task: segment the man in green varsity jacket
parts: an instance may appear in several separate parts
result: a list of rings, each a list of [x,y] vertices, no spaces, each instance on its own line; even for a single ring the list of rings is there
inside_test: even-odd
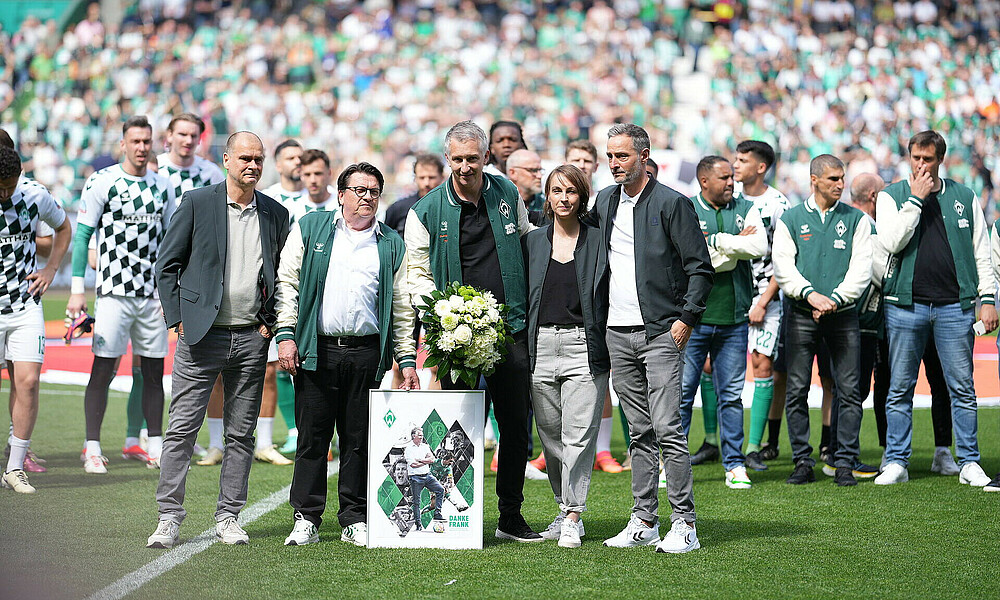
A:
[[[408,214],[405,231],[408,260],[408,280],[413,305],[419,310],[424,309],[422,297],[453,282],[458,282],[491,292],[497,301],[508,306],[507,320],[515,337],[504,360],[486,380],[503,444],[496,483],[500,516],[496,534],[498,538],[526,542],[542,541],[541,536],[529,527],[521,514],[523,487],[530,435],[528,415],[530,400],[530,378],[525,321],[526,283],[520,237],[531,229],[526,208],[519,198],[517,188],[505,178],[482,172],[490,156],[485,132],[472,121],[463,121],[452,127],[445,136],[446,157],[451,169],[451,176],[416,203]],[[441,381],[443,389],[465,389],[464,385],[445,376]]]
[[[299,432],[289,502],[296,514],[294,527],[284,544],[299,545],[318,542],[318,530],[326,503],[327,480],[326,473],[327,454],[335,427],[339,436],[341,466],[338,484],[340,503],[338,519],[343,529],[341,540],[361,546],[367,545],[366,488],[368,429],[368,391],[377,387],[393,359],[393,349],[404,379],[401,389],[419,389],[415,368],[414,317],[406,284],[406,255],[403,241],[394,230],[377,221],[375,216],[384,182],[381,172],[369,163],[350,164],[337,179],[339,209],[332,211],[315,210],[301,217],[292,229],[281,255],[276,293],[278,318],[277,337],[280,366],[295,377],[296,422]]]
[[[911,449],[913,389],[928,338],[933,337],[949,389],[960,482],[983,488],[990,480],[981,467],[977,436],[977,408],[973,377],[973,354],[975,307],[978,298],[983,332],[995,330],[998,319],[994,304],[995,283],[990,264],[988,234],[983,212],[974,191],[952,180],[940,178],[938,171],[947,150],[944,138],[935,131],[924,131],[913,136],[908,144],[911,172],[909,179],[892,184],[879,194],[877,202],[878,239],[890,256],[882,284],[891,363],[890,389],[887,400],[887,430],[886,467],[874,483],[885,485],[905,482]]]
[[[772,258],[779,287],[792,301],[793,310],[788,315],[788,336],[785,342],[787,373],[786,412],[795,468],[787,483],[803,484],[815,481],[809,436],[809,412],[807,398],[811,382],[813,361],[820,340],[825,341],[831,355],[834,380],[839,395],[835,481],[839,486],[857,485],[853,472],[859,457],[859,434],[862,412],[858,378],[860,344],[857,301],[871,282],[871,224],[864,213],[839,201],[844,189],[844,166],[841,160],[827,153],[814,158],[809,168],[813,194],[804,203],[785,211],[775,229]]]
[[[753,209],[753,203],[741,196],[733,197],[734,171],[729,161],[720,156],[708,156],[699,161],[696,173],[702,191],[691,199],[715,269],[714,285],[706,301],[706,308],[699,323],[694,327],[684,352],[681,416],[686,435],[690,426],[694,398],[706,357],[711,356],[713,385],[718,394],[718,408],[722,459],[727,487],[747,490],[751,485],[742,451],[743,439],[743,412],[742,395],[746,373],[748,336],[748,313],[755,290],[755,283],[750,261],[764,255],[767,250],[767,234],[759,211]]]

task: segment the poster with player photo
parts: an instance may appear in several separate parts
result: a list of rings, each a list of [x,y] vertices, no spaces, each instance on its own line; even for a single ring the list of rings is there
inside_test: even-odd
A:
[[[485,416],[484,391],[421,391],[373,390],[370,394],[368,463],[368,547],[479,549],[483,548],[483,447]]]

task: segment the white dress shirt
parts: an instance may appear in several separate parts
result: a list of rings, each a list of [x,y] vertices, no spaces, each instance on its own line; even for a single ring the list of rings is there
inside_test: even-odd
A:
[[[644,324],[639,305],[637,290],[634,239],[634,207],[638,197],[629,197],[622,185],[620,202],[614,219],[608,258],[611,278],[610,283],[608,326],[640,326]]]
[[[336,219],[336,228],[324,290],[324,295],[319,317],[319,334],[331,336],[365,336],[379,333],[377,307],[380,264],[375,233],[378,222],[373,221],[372,226],[362,231],[355,231],[348,227],[342,214],[338,212]]]

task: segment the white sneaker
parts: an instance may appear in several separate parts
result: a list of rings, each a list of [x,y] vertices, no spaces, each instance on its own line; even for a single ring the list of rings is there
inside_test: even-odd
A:
[[[890,485],[900,483],[908,482],[908,471],[903,465],[893,462],[889,462],[882,470],[881,474],[876,477],[874,481],[875,485]]]
[[[730,470],[725,473],[725,482],[727,486],[732,489],[750,489],[752,485],[747,473],[745,466],[739,465]]]
[[[959,479],[960,483],[982,488],[991,483],[990,477],[986,474],[978,463],[974,462],[964,464],[960,470]]]
[[[608,547],[618,547],[622,548],[643,546],[655,544],[659,541],[659,523],[652,527],[647,525],[633,513],[626,527],[617,535],[604,541],[604,545]]]
[[[525,478],[531,480],[548,480],[547,475],[529,462],[527,462],[525,468]]]
[[[284,545],[289,546],[294,546],[310,544],[319,542],[318,529],[314,524],[302,517],[298,512],[295,516],[295,522],[292,531],[284,541]]]
[[[889,464],[888,461],[886,452],[884,450],[881,460],[879,468],[880,473],[884,471],[887,465]]]
[[[36,490],[29,482],[26,474],[23,469],[16,469],[4,472],[0,480],[0,486],[11,489],[17,493],[28,494],[34,494]]]
[[[949,448],[945,447],[936,447],[934,456],[931,467],[931,471],[939,474],[952,476],[959,474],[960,470],[951,453]]]
[[[577,548],[581,546],[582,526],[582,522],[575,522],[567,518],[563,520],[560,529],[560,534],[558,540],[558,546],[565,548]]]
[[[147,538],[147,548],[163,548],[165,549],[173,547],[178,542],[179,536],[179,525],[175,522],[170,520],[162,519],[158,522],[157,528],[154,533]]]
[[[367,528],[366,523],[361,522],[345,527],[342,532],[341,541],[349,542],[357,546],[363,547],[367,547]]]
[[[541,537],[546,540],[558,540],[561,536],[561,529],[562,523],[566,520],[565,513],[560,512],[546,529],[540,533]]]
[[[216,538],[224,544],[248,544],[249,540],[248,534],[239,525],[236,518],[230,516],[216,523]]]
[[[667,486],[665,470],[661,465],[659,472],[659,476],[658,487],[661,489],[665,489]]]
[[[684,553],[699,549],[701,546],[694,526],[689,525],[682,519],[677,519],[673,522],[670,530],[656,546],[656,552],[671,553]]]
[[[86,473],[97,474],[107,474],[108,471],[106,467],[108,460],[106,457],[97,455],[88,455],[84,463],[84,468]]]

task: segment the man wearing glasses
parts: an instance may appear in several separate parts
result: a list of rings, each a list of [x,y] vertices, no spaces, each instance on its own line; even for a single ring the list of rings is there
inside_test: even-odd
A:
[[[403,241],[393,229],[376,221],[376,213],[385,178],[378,169],[366,162],[348,166],[337,179],[339,211],[314,210],[298,220],[290,233],[279,264],[277,296],[279,365],[294,376],[298,441],[290,498],[296,521],[285,545],[300,545],[318,542],[318,529],[327,502],[327,453],[335,428],[338,433],[341,465],[338,486],[340,505],[338,519],[343,529],[341,540],[363,547],[367,544],[366,507],[366,482],[369,390],[376,388],[395,357],[403,374],[401,389],[419,389],[419,383],[415,369],[414,316],[406,286],[406,255]]]
[[[519,195],[529,211],[529,220],[534,224],[538,225],[541,218],[545,200],[542,191],[542,180],[544,173],[539,155],[529,150],[517,150],[509,156],[507,163],[507,173],[510,180],[517,187]]]

